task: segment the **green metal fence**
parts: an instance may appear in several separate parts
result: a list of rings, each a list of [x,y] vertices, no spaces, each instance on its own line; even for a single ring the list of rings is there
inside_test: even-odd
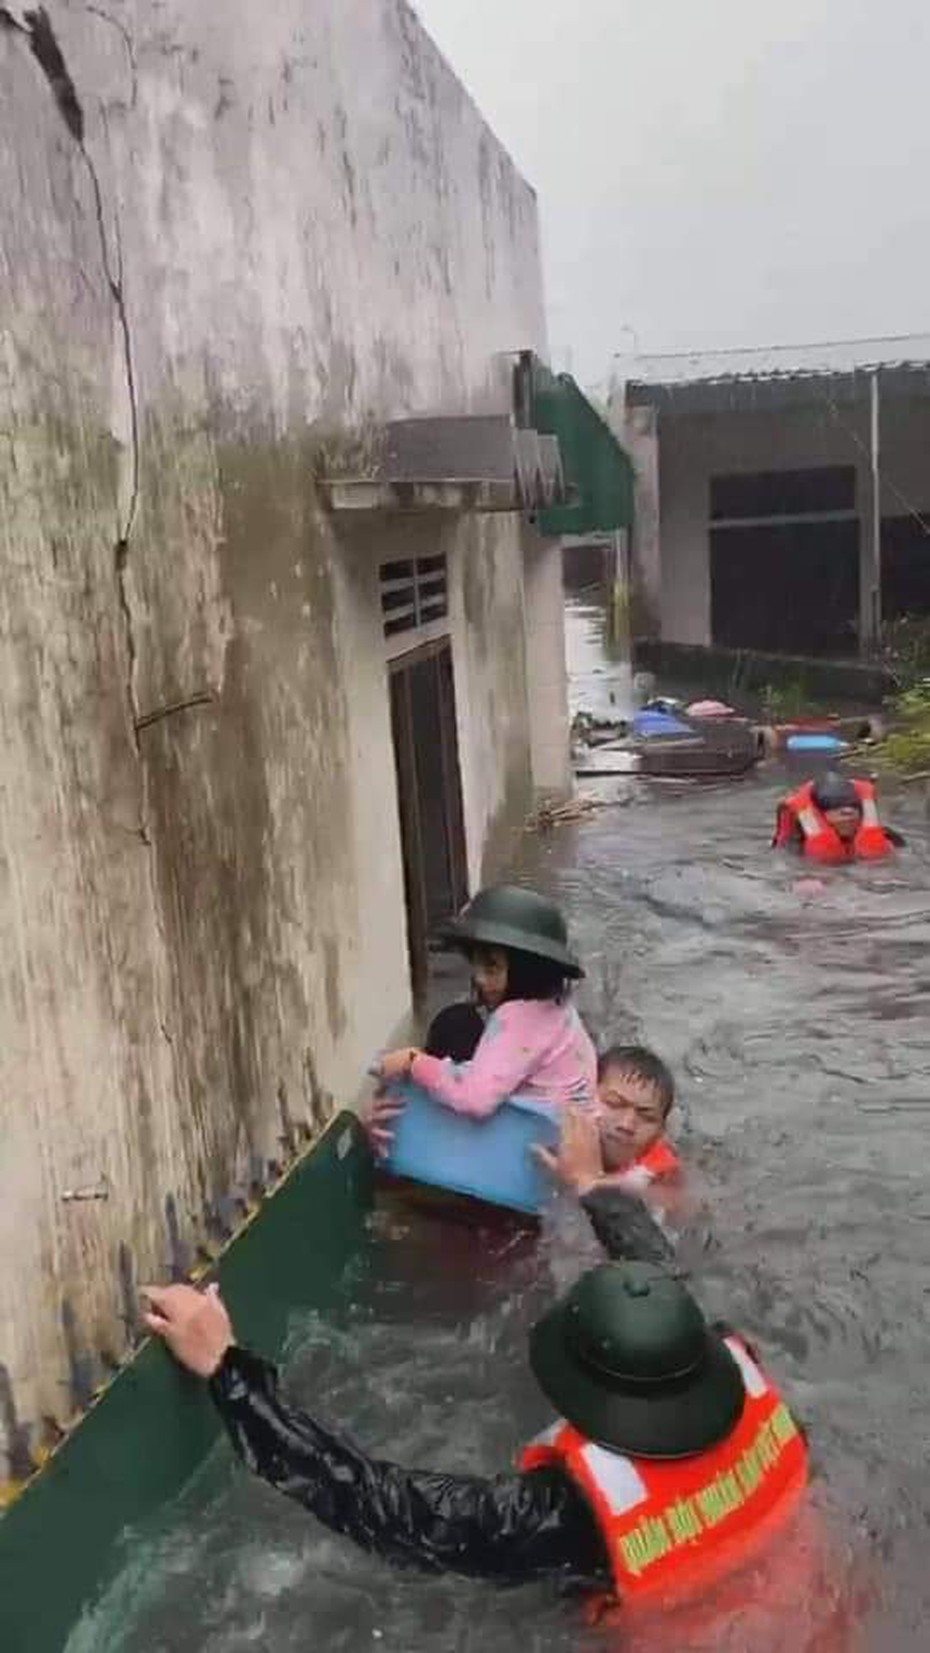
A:
[[[538,523],[541,532],[550,536],[610,533],[631,527],[633,520],[633,471],[630,459],[599,412],[568,374],[554,375],[537,357],[529,359],[531,423],[540,433],[557,436],[566,480],[575,497],[571,504],[550,507],[539,514]]]
[[[120,1562],[119,1540],[128,1527],[149,1521],[184,1487],[204,1458],[218,1434],[218,1419],[203,1384],[183,1373],[160,1346],[147,1342],[112,1382],[46,1464],[0,1518],[0,1647],[3,1653],[59,1653],[82,1612],[92,1604]],[[271,1358],[281,1350],[291,1310],[302,1305],[324,1309],[336,1299],[344,1266],[359,1245],[372,1196],[371,1156],[355,1116],[343,1113],[295,1165],[224,1252],[215,1271],[241,1340]]]

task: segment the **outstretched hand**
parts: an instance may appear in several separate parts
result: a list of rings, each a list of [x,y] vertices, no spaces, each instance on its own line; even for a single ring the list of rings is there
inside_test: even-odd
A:
[[[373,1150],[378,1157],[385,1157],[390,1151],[394,1137],[393,1125],[403,1110],[404,1102],[402,1098],[386,1093],[377,1093],[374,1098],[362,1122]]]
[[[150,1306],[142,1317],[148,1330],[163,1340],[176,1360],[189,1371],[205,1379],[211,1377],[220,1365],[227,1350],[235,1341],[230,1317],[219,1295],[219,1286],[212,1284],[202,1291],[185,1284],[173,1284],[163,1287],[143,1287],[142,1294]]]
[[[560,1140],[556,1150],[536,1144],[531,1151],[537,1160],[555,1180],[578,1195],[587,1193],[604,1175],[600,1133],[597,1115],[589,1109],[570,1107],[563,1113]]]

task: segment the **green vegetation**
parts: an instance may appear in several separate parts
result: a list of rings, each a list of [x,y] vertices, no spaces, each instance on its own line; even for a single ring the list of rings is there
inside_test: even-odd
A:
[[[883,625],[882,650],[883,661],[892,673],[902,690],[906,691],[922,680],[930,679],[930,616],[908,614]]]
[[[889,708],[893,724],[891,731],[875,750],[878,761],[900,775],[912,778],[930,776],[930,616],[908,615],[887,623],[883,628],[883,657],[898,686],[898,691]]]
[[[882,763],[904,775],[912,777],[930,775],[930,677],[913,684],[896,698],[893,707],[895,727],[879,745],[876,754]]]
[[[798,677],[780,684],[766,683],[762,690],[760,700],[761,713],[764,721],[771,724],[788,722],[809,713],[812,705],[812,698],[802,678]]]

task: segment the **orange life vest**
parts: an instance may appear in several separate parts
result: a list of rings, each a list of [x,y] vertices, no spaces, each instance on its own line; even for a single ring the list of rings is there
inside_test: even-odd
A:
[[[681,1167],[679,1158],[666,1138],[661,1136],[640,1156],[630,1166],[627,1173],[631,1179],[646,1184],[650,1184],[658,1180],[674,1177],[680,1173]]]
[[[602,1180],[604,1185],[614,1184],[623,1188],[641,1191],[658,1181],[671,1180],[681,1174],[681,1161],[666,1138],[660,1137],[643,1153],[622,1170],[607,1173]]]
[[[861,806],[861,821],[854,839],[848,844],[841,839],[813,799],[813,782],[808,782],[783,801],[779,808],[773,842],[773,847],[782,847],[790,842],[796,825],[802,832],[804,857],[823,862],[836,862],[852,859],[872,859],[887,855],[892,847],[879,818],[874,787],[870,782],[856,779],[853,784]]]
[[[519,1466],[525,1470],[558,1463],[584,1493],[598,1523],[613,1573],[614,1597],[599,1609],[620,1603],[669,1606],[704,1592],[756,1557],[794,1509],[807,1481],[807,1452],[804,1439],[786,1406],[744,1344],[734,1336],[725,1340],[742,1373],[746,1398],[740,1419],[725,1441],[707,1451],[683,1459],[661,1460],[625,1456],[592,1443],[562,1420],[523,1450]]]

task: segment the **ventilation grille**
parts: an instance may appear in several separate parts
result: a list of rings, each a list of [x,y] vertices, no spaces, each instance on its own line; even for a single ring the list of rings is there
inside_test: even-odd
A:
[[[448,612],[446,555],[437,556],[392,562],[381,565],[380,573],[381,605],[384,637],[390,638],[402,633],[415,630],[445,618]]]

